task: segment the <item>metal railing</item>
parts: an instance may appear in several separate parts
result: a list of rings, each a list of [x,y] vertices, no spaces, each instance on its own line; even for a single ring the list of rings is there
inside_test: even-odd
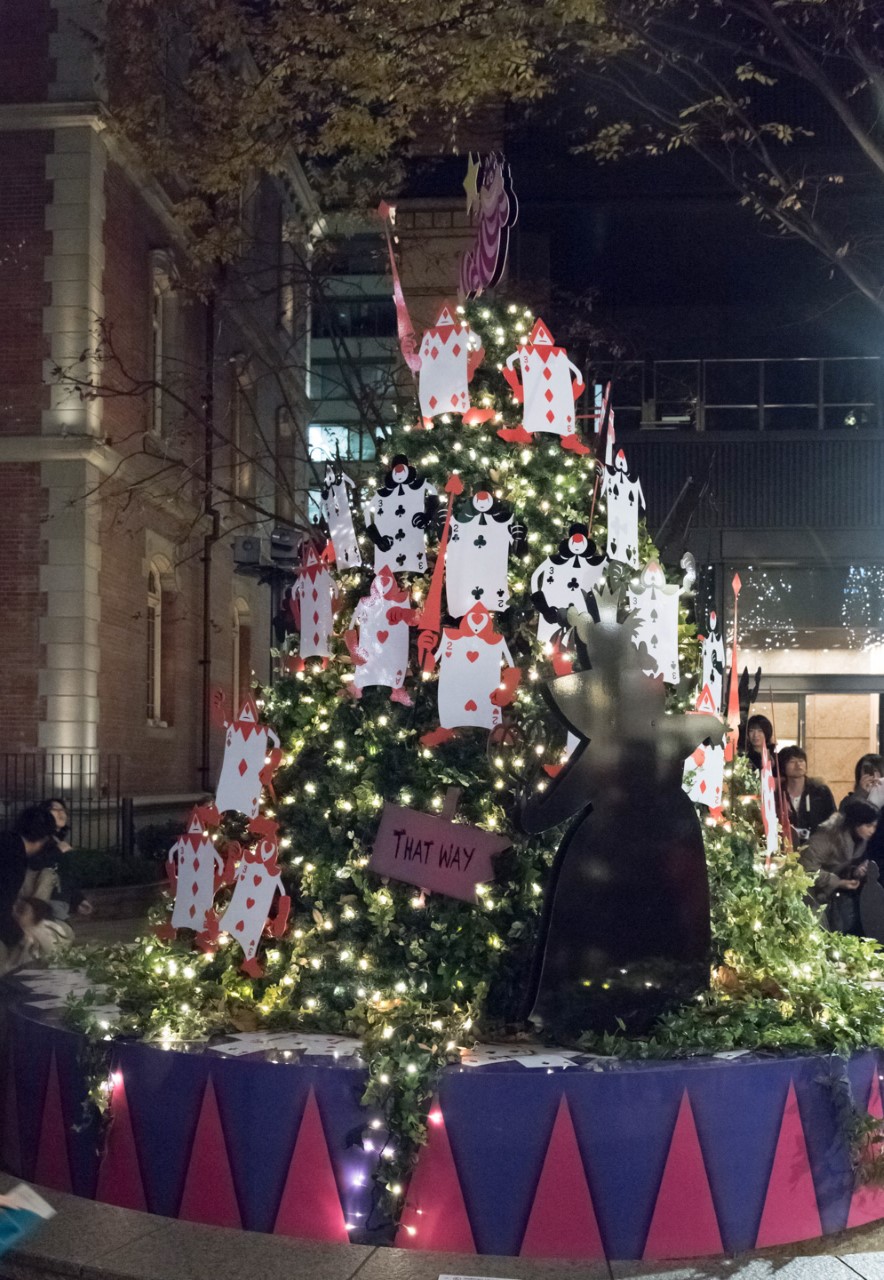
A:
[[[618,430],[663,429],[718,433],[884,429],[884,375],[881,356],[635,361],[593,365],[594,382],[612,380]]]
[[[117,754],[32,752],[0,754],[0,826],[11,828],[22,809],[51,797],[61,798],[67,806],[71,822],[70,842],[76,848],[115,849],[127,854],[132,849],[132,804],[120,794],[121,758]]]

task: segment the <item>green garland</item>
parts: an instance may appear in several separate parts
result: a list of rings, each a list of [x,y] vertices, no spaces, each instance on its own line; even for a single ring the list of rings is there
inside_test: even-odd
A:
[[[468,489],[487,477],[528,526],[527,546],[511,563],[512,604],[500,623],[524,680],[498,734],[469,732],[433,752],[419,745],[420,735],[437,725],[434,680],[413,679],[414,707],[391,705],[385,690],[369,688],[357,704],[343,694],[351,672],[341,634],[371,578],[367,570],[342,575],[343,615],[327,670],[317,662],[276,684],[262,711],[279,735],[286,755],[274,782],[276,802],[265,809],[280,822],[282,873],[296,909],[285,938],[265,946],[265,977],[256,981],[240,973],[241,953],[226,940],[213,956],[194,951],[186,931],[170,944],[146,936],[133,947],[91,951],[77,958],[122,1008],[118,1022],[97,1025],[88,1001],[71,1005],[71,1019],[101,1041],[125,1034],[169,1044],[260,1027],[361,1035],[369,1077],[363,1100],[378,1111],[383,1150],[377,1176],[379,1211],[397,1222],[440,1072],[480,1032],[488,1037],[524,1034],[517,1022],[537,925],[544,881],[561,833],[554,830],[526,839],[515,822],[519,803],[545,779],[541,765],[559,762],[565,738],[540,694],[551,673],[549,657],[538,643],[528,584],[533,567],[556,547],[572,520],[587,520],[595,478],[595,462],[563,452],[553,436],[519,449],[498,440],[496,426],[518,424],[520,415],[499,373],[507,356],[529,332],[534,318],[522,308],[479,305],[468,308],[470,323],[483,336],[487,357],[472,386],[472,402],[495,409],[495,422],[476,428],[439,420],[432,431],[416,431],[412,420],[399,424],[381,450],[380,471],[396,453],[406,453],[442,492],[452,469],[458,469]],[[754,777],[742,763],[733,772],[727,822],[705,826],[716,956],[713,989],[661,1021],[651,1038],[638,1041],[619,1036],[584,1038],[584,1045],[609,1053],[670,1056],[731,1048],[828,1049],[839,1052],[884,1040],[884,1001],[876,985],[878,957],[872,944],[822,933],[806,900],[807,879],[792,855],[766,868],[759,847]],[[512,837],[512,849],[496,863],[495,879],[475,906],[378,879],[366,866],[384,800],[432,811],[440,809],[448,786],[461,787],[460,818]],[[684,671],[697,671],[697,632],[683,611],[678,642]],[[592,533],[600,547],[606,539],[604,501],[598,500]],[[669,698],[673,708],[692,705],[689,682]],[[641,550],[643,561],[657,554],[644,531]],[[232,823],[217,833],[221,840],[243,835]],[[411,584],[417,604],[427,582],[416,578]]]

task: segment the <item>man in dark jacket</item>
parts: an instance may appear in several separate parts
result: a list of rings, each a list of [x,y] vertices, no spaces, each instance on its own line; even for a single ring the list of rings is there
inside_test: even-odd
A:
[[[0,973],[15,965],[15,953],[23,938],[23,931],[14,914],[14,907],[24,882],[29,860],[39,854],[55,835],[55,824],[52,816],[40,807],[35,806],[22,811],[14,831],[0,834]]]
[[[807,777],[807,756],[805,751],[796,745],[782,748],[778,755],[779,769],[795,848],[806,844],[813,832],[837,810],[830,788],[819,780]]]

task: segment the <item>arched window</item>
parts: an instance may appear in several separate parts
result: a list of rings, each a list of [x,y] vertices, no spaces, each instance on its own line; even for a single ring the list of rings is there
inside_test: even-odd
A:
[[[251,619],[249,606],[243,598],[237,598],[232,607],[232,651],[231,674],[233,705],[234,712],[238,711],[246,694],[250,691],[251,683]]]
[[[170,336],[168,329],[168,310],[172,292],[171,262],[168,253],[162,250],[153,250],[149,257],[150,281],[150,322],[149,343],[151,384],[148,420],[149,429],[158,436],[168,435],[168,424],[164,420],[164,407],[165,385],[167,378],[166,351]]]
[[[157,723],[161,721],[162,693],[162,590],[160,569],[152,563],[148,573],[147,596],[147,661],[146,714],[148,722]]]

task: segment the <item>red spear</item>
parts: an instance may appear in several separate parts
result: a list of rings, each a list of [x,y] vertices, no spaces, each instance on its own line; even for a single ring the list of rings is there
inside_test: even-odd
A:
[[[730,763],[735,758],[739,732],[740,719],[737,634],[738,610],[738,599],[742,584],[739,575],[735,574],[732,583],[734,598],[734,612],[731,669],[726,720],[728,725],[725,759]]]

